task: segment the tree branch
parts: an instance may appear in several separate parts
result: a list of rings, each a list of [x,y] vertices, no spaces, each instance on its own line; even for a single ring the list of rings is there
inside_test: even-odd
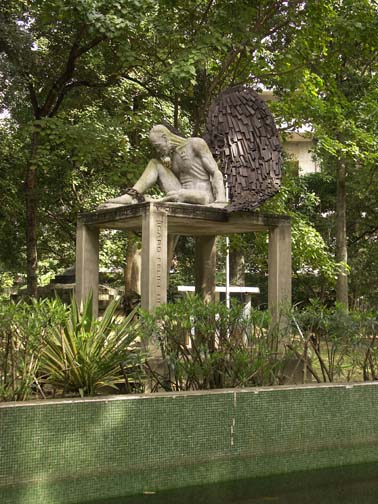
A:
[[[116,82],[115,80],[112,82],[109,80],[105,82],[91,82],[87,80],[77,80],[79,81],[74,81],[68,84],[66,84],[60,92],[52,109],[48,115],[48,117],[54,117],[58,111],[63,100],[67,93],[72,89],[76,87],[84,86],[94,88],[106,87]]]
[[[104,35],[96,38],[86,45],[80,48],[79,48],[77,57],[79,57],[85,53],[90,51],[90,50],[98,45],[102,42],[106,40],[107,37]]]
[[[209,12],[214,2],[214,0],[209,0],[204,12],[199,23],[191,37],[193,41],[201,27],[207,22]]]
[[[147,91],[148,91],[149,95],[152,96],[159,98],[169,99],[171,97],[168,95],[159,93],[154,89],[153,89],[146,84],[142,81],[136,78],[135,78],[128,76],[123,76],[124,79],[135,83],[139,85]]]
[[[40,108],[38,102],[37,96],[35,90],[35,89],[31,81],[29,79],[28,86],[29,94],[34,114],[35,118],[38,119],[40,118]]]
[[[66,94],[71,90],[78,87],[103,88],[116,84],[122,79],[128,80],[137,84],[147,91],[148,95],[146,96],[153,96],[157,98],[170,99],[169,95],[160,93],[153,89],[142,81],[136,78],[127,75],[121,74],[123,75],[113,75],[109,77],[106,81],[98,81],[98,82],[86,80],[85,79],[73,81],[68,84],[66,84],[60,92],[55,104],[51,111],[48,115],[48,117],[53,117],[57,113],[62,102]]]
[[[367,236],[369,236],[377,232],[378,230],[378,226],[373,227],[373,226],[369,229],[367,230],[362,233],[353,239],[352,239],[349,241],[349,245],[353,245],[355,244],[363,238]]]
[[[271,72],[260,73],[257,78],[260,79],[266,77],[280,76],[282,75],[289,74],[298,70],[299,70],[304,67],[304,63],[297,66],[291,68],[287,70]],[[256,78],[256,76],[251,76],[250,80],[254,81]]]
[[[71,48],[64,71],[54,83],[49,91],[44,104],[41,110],[41,116],[46,117],[57,112],[63,100],[65,93],[64,89],[66,85],[73,77],[76,67],[76,62],[79,57],[86,53],[106,39],[106,36],[97,37],[87,44],[87,45],[80,47],[79,43],[83,30],[81,28]]]
[[[364,76],[372,65],[377,61],[377,54],[374,54],[374,55],[365,65],[361,70],[361,75]]]
[[[249,31],[259,35],[260,40],[266,37],[268,37],[287,26],[292,20],[288,17],[280,24],[273,26],[268,25],[275,14],[280,13],[282,6],[282,2],[278,1],[272,3],[266,11],[262,12],[260,11],[261,14]],[[245,52],[247,45],[252,41],[249,39],[242,42],[237,49],[230,50],[222,65],[218,74],[210,85],[205,105],[205,110],[209,104],[212,94],[218,85],[222,82],[227,71],[234,61]],[[292,0],[289,4],[289,9],[294,7],[302,1],[300,0]]]
[[[63,218],[59,218],[57,214],[55,212],[45,209],[45,212],[49,219],[55,222],[56,224],[64,234],[68,237],[71,242],[75,241],[75,232],[73,231],[71,226],[67,224],[66,220]]]

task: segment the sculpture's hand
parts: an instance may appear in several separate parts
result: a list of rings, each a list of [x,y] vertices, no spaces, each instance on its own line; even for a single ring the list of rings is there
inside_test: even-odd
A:
[[[159,201],[164,202],[179,202],[180,200],[179,195],[179,191],[171,191],[167,193],[167,195],[161,198],[159,198]]]
[[[214,202],[209,204],[208,206],[215,208],[225,208],[228,204],[228,202],[226,201],[216,201]]]

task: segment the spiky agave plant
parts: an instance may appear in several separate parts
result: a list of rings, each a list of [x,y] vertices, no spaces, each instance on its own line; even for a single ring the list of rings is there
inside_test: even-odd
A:
[[[65,325],[55,328],[48,340],[42,354],[40,371],[43,375],[45,383],[50,384],[66,393],[78,392],[81,396],[86,395],[95,395],[103,389],[110,387],[116,389],[119,383],[133,379],[141,358],[140,352],[134,341],[140,333],[139,323],[136,319],[133,312],[126,317],[119,317],[116,313],[119,304],[116,300],[109,304],[101,320],[94,319],[92,310],[93,298],[89,294],[81,312],[74,298],[71,303],[70,315]]]

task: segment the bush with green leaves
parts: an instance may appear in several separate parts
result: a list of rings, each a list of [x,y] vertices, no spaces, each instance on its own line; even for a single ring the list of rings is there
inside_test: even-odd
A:
[[[288,323],[284,329],[272,326],[267,312],[255,310],[246,315],[241,304],[233,303],[228,310],[224,303],[205,304],[198,297],[188,296],[174,303],[158,307],[153,314],[141,311],[139,319],[134,311],[127,317],[120,315],[118,302],[112,302],[99,321],[92,316],[92,298],[89,296],[81,311],[74,300],[68,307],[58,300],[34,300],[14,302],[3,302],[0,306],[0,400],[23,400],[34,397],[45,397],[52,393],[60,395],[91,395],[121,390],[128,392],[143,391],[143,366],[146,371],[153,390],[198,390],[280,384],[288,378],[287,362],[294,357],[304,373],[300,381],[334,382],[378,380],[378,312],[346,311],[342,306],[328,308],[315,299],[303,309],[296,308],[284,315]],[[156,368],[140,349],[140,339],[145,339],[145,345],[160,346],[165,365]]]
[[[166,375],[159,374],[150,367],[149,371],[150,377],[156,389],[177,390],[195,390],[258,385],[270,385],[278,382],[281,363],[277,353],[277,333],[269,330],[269,318],[266,312],[255,311],[250,314],[244,313],[242,304],[233,303],[230,310],[221,302],[206,304],[196,296],[189,296],[175,303],[158,307],[153,314],[143,313],[142,320],[143,331],[150,343],[159,345],[166,364]]]
[[[70,308],[69,316],[63,325],[55,326],[45,343],[41,356],[40,371],[43,383],[50,385],[66,394],[78,393],[82,396],[87,395],[93,395],[113,389],[118,390],[118,385],[124,383],[126,392],[130,392],[134,383],[139,383],[140,377],[141,352],[136,343],[136,338],[140,336],[140,326],[132,311],[127,317],[117,315],[119,304],[116,300],[109,304],[101,319],[93,318],[93,298],[89,295],[81,311],[73,298]]]
[[[39,382],[38,372],[41,354],[46,341],[49,337],[53,327],[63,324],[68,316],[68,308],[57,299],[52,300],[48,299],[40,300],[31,299],[27,301],[23,300],[18,302],[4,301],[0,304],[0,400],[25,400],[34,394],[38,393],[43,396],[43,391]]]
[[[326,307],[317,300],[311,300],[304,310],[295,309],[292,313],[292,341],[288,346],[305,365],[308,372],[318,382],[350,381],[363,380],[378,380],[378,313],[370,311],[347,311],[341,304],[334,307]]]

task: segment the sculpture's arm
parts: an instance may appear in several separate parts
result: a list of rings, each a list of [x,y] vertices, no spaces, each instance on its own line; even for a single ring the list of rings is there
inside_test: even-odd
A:
[[[209,148],[205,141],[199,138],[194,142],[194,148],[195,154],[200,160],[203,167],[209,175],[210,180],[215,200],[215,202],[225,202],[226,198],[224,185],[223,176],[216,162],[213,157]]]

